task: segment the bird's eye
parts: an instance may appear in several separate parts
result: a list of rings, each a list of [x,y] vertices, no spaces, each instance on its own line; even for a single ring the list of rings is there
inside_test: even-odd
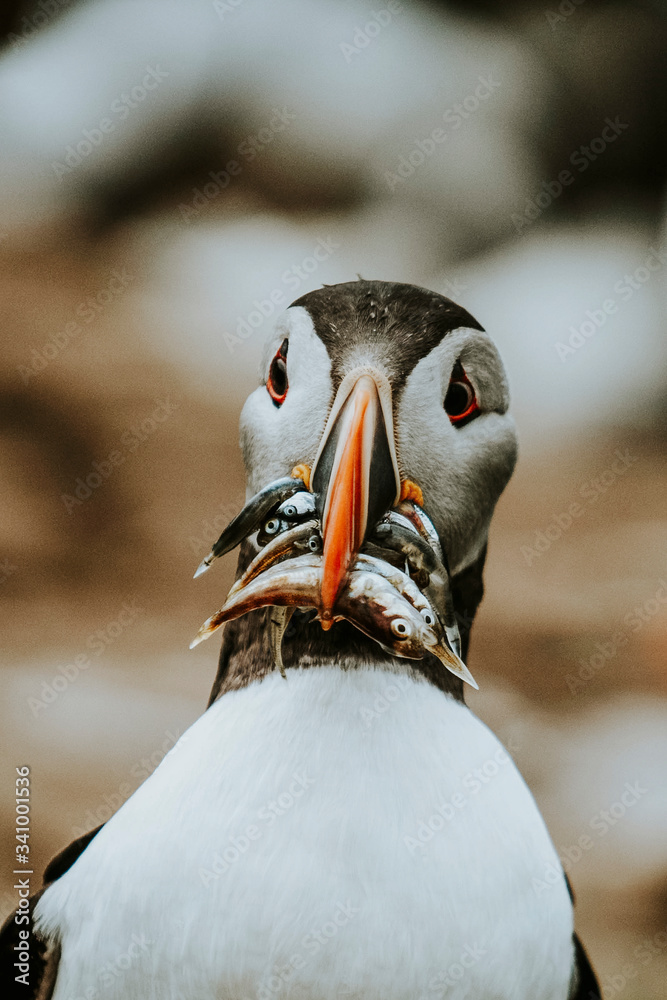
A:
[[[267,389],[272,400],[277,407],[280,407],[285,400],[288,390],[287,366],[286,361],[288,346],[288,339],[285,338],[271,363],[267,380]]]
[[[396,618],[391,623],[391,629],[395,636],[400,639],[407,639],[411,634],[412,630],[409,622],[401,618]]]
[[[459,426],[467,422],[479,413],[479,407],[474,388],[468,379],[462,366],[458,361],[452,373],[444,404],[444,408],[449,417],[452,424]]]

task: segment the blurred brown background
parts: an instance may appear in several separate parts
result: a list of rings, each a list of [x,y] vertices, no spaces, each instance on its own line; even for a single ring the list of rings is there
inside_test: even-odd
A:
[[[578,895],[578,924],[608,997],[663,998],[667,971],[667,497],[665,488],[667,232],[664,227],[666,18],[663,4],[606,2],[433,4],[238,0],[41,0],[4,6],[0,66],[0,417],[3,647],[3,825],[8,843],[1,893],[3,915],[15,905],[11,876],[14,766],[29,764],[33,780],[32,847],[36,871],[72,837],[106,819],[150,772],[205,705],[217,662],[214,642],[189,653],[188,640],[227,593],[234,557],[194,584],[191,573],[244,498],[236,424],[242,400],[255,385],[260,346],[281,306],[318,284],[363,277],[419,282],[465,304],[496,339],[508,368],[522,451],[516,474],[500,504],[492,532],[484,601],[473,634],[470,665],[482,688],[470,705],[507,741],[535,794]]]

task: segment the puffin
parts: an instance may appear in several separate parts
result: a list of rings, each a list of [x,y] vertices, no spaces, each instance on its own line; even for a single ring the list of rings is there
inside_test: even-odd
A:
[[[467,660],[471,626],[483,594],[482,576],[492,513],[516,463],[517,445],[503,363],[489,335],[465,309],[434,291],[407,284],[363,279],[310,290],[280,316],[265,348],[259,385],[242,407],[240,436],[250,499],[286,477],[300,476],[310,492],[322,525],[322,551],[304,572],[318,573],[319,616],[298,607],[284,630],[279,658],[270,638],[275,608],[261,605],[225,624],[219,666],[208,707],[142,785],[103,826],[76,840],[47,866],[42,890],[30,901],[29,982],[17,980],[18,914],[2,930],[2,960],[11,997],[97,1000],[280,1000],[594,1000],[602,994],[573,925],[573,894],[538,807],[506,748],[464,703],[464,683],[471,678],[425,649],[422,658],[406,658],[337,613],[363,547],[388,510],[411,500],[427,513],[446,564],[462,662]],[[237,581],[258,556],[257,540],[241,540]]]

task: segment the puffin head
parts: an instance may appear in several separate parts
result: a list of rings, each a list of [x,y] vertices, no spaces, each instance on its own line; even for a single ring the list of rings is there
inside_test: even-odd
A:
[[[440,294],[408,284],[361,280],[319,288],[297,299],[279,319],[263,355],[261,384],[248,398],[241,415],[241,441],[251,495],[300,466],[310,489],[316,494],[323,535],[323,604],[332,610],[349,566],[371,528],[400,499],[415,498],[424,508],[436,528],[451,577],[453,595],[465,650],[470,623],[482,594],[481,578],[490,521],[496,503],[511,475],[517,455],[514,423],[508,412],[508,385],[501,359],[490,337],[467,311]],[[344,637],[344,629],[338,626],[331,631]]]

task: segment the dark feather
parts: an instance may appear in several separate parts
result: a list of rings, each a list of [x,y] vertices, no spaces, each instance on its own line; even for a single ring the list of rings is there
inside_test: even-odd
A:
[[[71,843],[50,861],[45,870],[42,888],[30,897],[27,922],[17,923],[17,918],[22,920],[18,910],[9,916],[0,930],[0,981],[5,983],[4,997],[8,1000],[49,1000],[54,990],[57,973],[59,954],[57,949],[48,949],[36,936],[33,929],[33,915],[35,907],[45,889],[67,871],[83,852],[101,828],[101,825]],[[17,947],[25,941],[19,932],[28,930],[28,944],[29,962],[28,985],[16,980],[19,971],[15,966],[17,960]]]
[[[575,964],[569,1000],[603,1000],[601,990],[586,953],[576,933],[573,938],[575,953]]]
[[[403,283],[361,280],[328,286],[309,292],[291,304],[305,308],[312,318],[315,331],[325,346],[332,361],[333,389],[337,390],[348,355],[366,344],[382,351],[381,362],[389,377],[395,394],[399,396],[408,377],[420,360],[428,355],[450,331],[461,328],[483,329],[470,313],[444,296],[430,290]]]

